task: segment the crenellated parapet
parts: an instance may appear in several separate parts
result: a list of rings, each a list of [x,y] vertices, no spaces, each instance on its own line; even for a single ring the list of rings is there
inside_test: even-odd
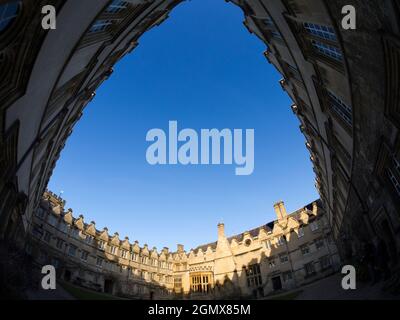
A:
[[[183,293],[199,290],[199,281],[207,281],[200,286],[208,292],[216,285],[220,285],[229,280],[232,285],[243,286],[237,276],[247,277],[249,268],[255,272],[261,272],[261,266],[269,264],[273,273],[277,259],[284,259],[282,255],[295,254],[291,265],[298,264],[299,258],[297,253],[303,245],[316,245],[330,232],[326,214],[321,202],[318,200],[292,213],[288,214],[282,201],[276,203],[274,207],[277,219],[253,229],[231,236],[225,236],[225,226],[222,222],[217,225],[217,241],[196,247],[186,252],[182,244],[178,244],[176,251],[171,251],[166,247],[160,250],[145,243],[141,246],[138,241],[130,242],[129,237],[121,238],[118,232],[110,233],[107,227],[98,230],[94,221],[86,223],[83,215],[74,216],[72,209],[65,209],[65,200],[47,191],[43,196],[40,208],[35,216],[32,237],[38,239],[40,250],[54,246],[60,251],[65,264],[69,268],[74,265],[78,270],[87,269],[97,273],[104,278],[104,287],[108,277],[118,280],[124,291],[133,291],[132,287],[139,286],[138,292],[159,288],[168,292]],[[326,255],[325,251],[319,251],[319,255]],[[296,273],[303,268],[298,265]],[[331,252],[335,252],[334,246]]]
[[[169,248],[165,247],[159,252],[156,247],[150,249],[146,243],[141,248],[138,241],[130,242],[128,235],[121,240],[117,231],[112,235],[109,234],[107,226],[100,230],[95,227],[96,223],[92,221],[89,223],[85,223],[84,218],[82,214],[74,218],[72,209],[65,210],[64,208],[66,201],[59,196],[47,190],[43,196],[43,201],[48,204],[51,209],[53,214],[61,218],[61,221],[65,222],[70,228],[76,228],[79,232],[78,236],[83,240],[85,240],[86,236],[91,236],[98,244],[103,242],[110,246],[116,247],[120,250],[124,250],[136,253],[149,258],[150,259],[162,259],[166,261],[175,253],[169,251]]]
[[[318,200],[288,215],[282,201],[278,202],[274,207],[277,215],[277,219],[264,225],[227,238],[231,249],[236,252],[244,252],[250,250],[255,242],[259,243],[268,240],[273,244],[277,244],[281,236],[289,234],[293,232],[298,234],[299,230],[313,221],[318,214],[318,218],[320,218],[324,215],[324,211],[321,207],[322,203]],[[214,242],[199,246],[189,251],[187,258],[192,259],[199,257],[198,261],[203,259],[203,257],[211,259],[216,250],[218,242]],[[219,224],[218,229],[218,234],[223,235],[222,224]]]

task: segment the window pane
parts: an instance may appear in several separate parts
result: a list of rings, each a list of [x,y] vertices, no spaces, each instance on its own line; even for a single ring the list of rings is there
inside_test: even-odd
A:
[[[343,57],[342,56],[341,50],[337,47],[320,42],[321,41],[312,40],[311,42],[313,47],[315,48],[317,52],[323,55],[334,59],[340,61],[342,61]]]
[[[107,7],[106,12],[109,13],[117,13],[127,8],[128,4],[126,1],[119,0],[115,0]]]
[[[349,106],[345,103],[332,92],[328,90],[328,97],[330,106],[345,122],[351,126],[352,126],[352,110],[350,106]]]
[[[103,31],[109,26],[112,25],[112,20],[98,20],[94,22],[94,23],[91,27],[89,31],[89,33],[95,33]]]
[[[337,38],[334,29],[331,27],[316,24],[310,23],[305,23],[303,24],[305,29],[308,33],[318,37],[324,39],[335,41],[337,41]]]

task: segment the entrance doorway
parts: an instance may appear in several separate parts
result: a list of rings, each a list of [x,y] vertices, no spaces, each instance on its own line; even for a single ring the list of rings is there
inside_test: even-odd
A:
[[[70,270],[65,270],[64,275],[64,279],[65,281],[70,282],[71,278],[71,274]]]
[[[281,290],[282,288],[282,284],[280,276],[276,276],[278,277],[273,277],[272,279],[273,289],[274,291]]]
[[[113,281],[109,279],[106,279],[104,282],[104,292],[107,293],[112,294],[113,292]]]

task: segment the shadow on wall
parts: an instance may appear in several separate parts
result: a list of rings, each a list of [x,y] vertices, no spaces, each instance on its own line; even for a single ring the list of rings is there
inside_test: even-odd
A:
[[[215,286],[207,292],[191,292],[186,295],[182,294],[178,296],[183,299],[203,299],[207,300],[220,299],[234,300],[247,299],[257,299],[283,293],[313,282],[329,276],[337,272],[339,267],[336,263],[332,263],[328,266],[317,266],[312,270],[307,270],[305,266],[296,270],[286,266],[292,264],[289,260],[283,269],[275,266],[272,261],[278,258],[271,259],[274,255],[276,251],[280,252],[276,247],[271,249],[271,253],[268,257],[263,251],[259,259],[255,258],[249,261],[247,265],[243,265],[241,271],[235,270],[231,278],[226,275],[222,283],[216,280]]]

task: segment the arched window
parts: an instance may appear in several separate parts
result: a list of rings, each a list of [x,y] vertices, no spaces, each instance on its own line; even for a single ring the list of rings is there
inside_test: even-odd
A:
[[[10,1],[10,2],[3,4],[0,5],[0,32],[4,31],[7,27],[9,27],[12,22],[14,21],[18,14],[21,1]]]

